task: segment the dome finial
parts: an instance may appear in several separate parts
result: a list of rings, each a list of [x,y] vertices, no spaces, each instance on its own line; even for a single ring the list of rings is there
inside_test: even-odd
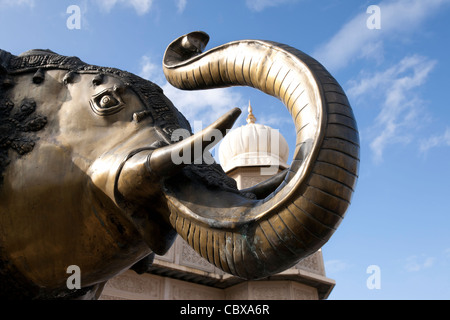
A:
[[[257,118],[253,115],[252,110],[252,108],[249,100],[248,112],[249,114],[246,120],[248,124],[255,123],[256,119]]]

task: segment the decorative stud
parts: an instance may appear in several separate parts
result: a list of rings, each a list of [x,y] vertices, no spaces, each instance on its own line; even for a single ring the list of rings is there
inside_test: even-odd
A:
[[[5,89],[9,89],[13,87],[15,84],[15,83],[12,77],[7,75],[2,80],[1,86]]]
[[[92,82],[94,86],[97,86],[102,84],[104,79],[104,74],[100,73],[98,74],[93,78]]]
[[[63,83],[66,85],[70,83],[74,83],[73,82],[75,76],[75,72],[71,71],[70,71],[64,76],[63,81]]]
[[[39,68],[33,76],[33,83],[37,84],[41,84],[45,79],[45,74],[43,69]]]
[[[151,112],[148,110],[144,110],[146,111],[137,112],[133,114],[133,120],[137,123],[141,122],[144,119],[150,116],[151,118]]]

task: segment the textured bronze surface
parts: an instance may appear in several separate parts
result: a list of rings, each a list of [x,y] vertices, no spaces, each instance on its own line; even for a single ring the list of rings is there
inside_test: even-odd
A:
[[[121,70],[90,65],[75,57],[65,57],[48,50],[33,50],[17,56],[0,50],[0,172],[2,179],[0,187],[0,297],[6,298],[52,299],[59,298],[97,298],[107,280],[130,268],[144,273],[154,254],[165,254],[178,232],[201,255],[225,271],[246,279],[257,279],[284,270],[320,248],[331,236],[341,221],[350,202],[358,174],[359,158],[359,137],[352,110],[342,88],[318,62],[296,49],[270,41],[246,40],[233,42],[202,53],[209,38],[204,32],[195,32],[175,40],[167,49],[164,59],[164,69],[167,79],[177,87],[190,90],[240,85],[250,86],[277,97],[286,105],[295,123],[297,136],[293,162],[289,169],[266,182],[253,188],[240,191],[218,164],[198,161],[197,146],[201,148],[201,159],[213,144],[209,138],[216,131],[223,136],[241,112],[233,109],[200,133],[192,135],[188,122],[166,97],[157,85]],[[66,287],[67,268],[72,265],[80,266],[82,290],[71,290]],[[172,156],[190,151],[189,163],[174,163]],[[172,139],[179,128],[188,134],[184,139]]]

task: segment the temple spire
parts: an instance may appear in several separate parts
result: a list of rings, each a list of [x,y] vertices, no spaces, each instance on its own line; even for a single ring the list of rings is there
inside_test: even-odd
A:
[[[248,112],[249,114],[246,120],[248,124],[254,123],[256,122],[256,118],[253,114],[252,112],[252,108],[249,100]]]

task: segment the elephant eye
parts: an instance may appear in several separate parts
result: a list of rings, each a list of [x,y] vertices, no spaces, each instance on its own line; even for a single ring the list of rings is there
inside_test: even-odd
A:
[[[114,114],[118,112],[123,109],[124,105],[119,95],[116,87],[105,90],[92,97],[90,101],[91,107],[94,112],[99,115],[104,116]]]
[[[99,103],[100,104],[100,108],[108,108],[116,106],[119,102],[113,97],[109,95],[106,95],[102,97]]]

